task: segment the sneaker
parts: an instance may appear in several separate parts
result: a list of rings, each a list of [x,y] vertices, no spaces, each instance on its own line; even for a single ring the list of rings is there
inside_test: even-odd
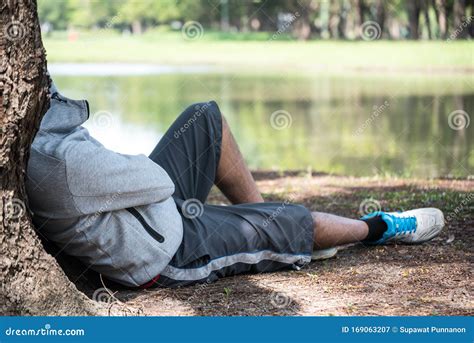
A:
[[[337,254],[338,250],[338,248],[336,247],[332,247],[332,248],[317,250],[313,250],[312,256],[311,259],[312,261],[317,260],[323,260],[328,259],[333,257]]]
[[[380,215],[387,225],[387,229],[381,239],[373,243],[374,244],[400,243],[409,244],[416,244],[428,241],[437,236],[445,225],[444,216],[441,210],[434,208],[422,208],[398,213],[396,212],[376,212],[365,216],[361,219],[365,219],[375,215]]]

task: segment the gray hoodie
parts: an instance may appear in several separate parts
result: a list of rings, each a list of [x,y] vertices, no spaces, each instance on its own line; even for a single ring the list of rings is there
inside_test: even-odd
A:
[[[71,100],[59,94],[53,84],[51,88],[51,104],[41,123],[40,128],[33,142],[27,170],[27,190],[35,225],[38,231],[56,244],[66,253],[76,257],[92,269],[115,281],[128,286],[140,286],[159,274],[170,261],[182,240],[182,221],[172,197],[174,186],[166,171],[144,155],[125,155],[110,151],[89,135],[88,130],[81,126],[89,117],[89,109],[86,100]]]

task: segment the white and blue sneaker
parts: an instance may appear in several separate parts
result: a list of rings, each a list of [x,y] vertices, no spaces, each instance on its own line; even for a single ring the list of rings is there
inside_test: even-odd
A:
[[[434,208],[422,208],[398,213],[396,212],[376,212],[365,216],[361,219],[366,219],[376,215],[380,215],[387,225],[387,229],[381,239],[370,244],[385,244],[392,243],[415,244],[425,242],[432,239],[440,233],[445,224],[444,216],[441,210]]]

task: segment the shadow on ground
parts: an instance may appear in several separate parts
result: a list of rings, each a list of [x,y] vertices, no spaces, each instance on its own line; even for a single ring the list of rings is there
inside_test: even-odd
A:
[[[464,180],[416,180],[338,177],[325,175],[309,175],[298,173],[283,174],[271,173],[267,178],[261,172],[256,177],[260,188],[267,201],[284,201],[290,199],[294,202],[303,204],[312,210],[321,211],[358,218],[361,205],[369,201],[374,202],[384,210],[404,210],[416,207],[439,207],[444,211],[448,226],[439,236],[427,244],[412,246],[405,245],[366,247],[360,244],[343,248],[334,259],[311,263],[300,271],[290,271],[253,275],[244,275],[223,279],[211,284],[204,284],[176,289],[131,290],[122,288],[106,280],[102,283],[97,275],[73,261],[69,270],[65,258],[60,259],[69,276],[83,292],[91,296],[95,290],[106,286],[115,298],[132,306],[141,308],[143,315],[469,315],[474,313],[472,279],[472,255],[474,219],[473,202],[474,181]],[[213,191],[209,199],[211,203],[225,203],[225,199],[217,191]]]

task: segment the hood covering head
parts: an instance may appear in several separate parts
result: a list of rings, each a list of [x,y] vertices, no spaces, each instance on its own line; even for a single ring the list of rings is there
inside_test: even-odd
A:
[[[50,88],[50,106],[41,122],[40,130],[52,133],[66,133],[73,130],[84,123],[89,118],[89,106],[87,100],[73,100],[63,96],[58,91],[54,83],[52,81]]]

